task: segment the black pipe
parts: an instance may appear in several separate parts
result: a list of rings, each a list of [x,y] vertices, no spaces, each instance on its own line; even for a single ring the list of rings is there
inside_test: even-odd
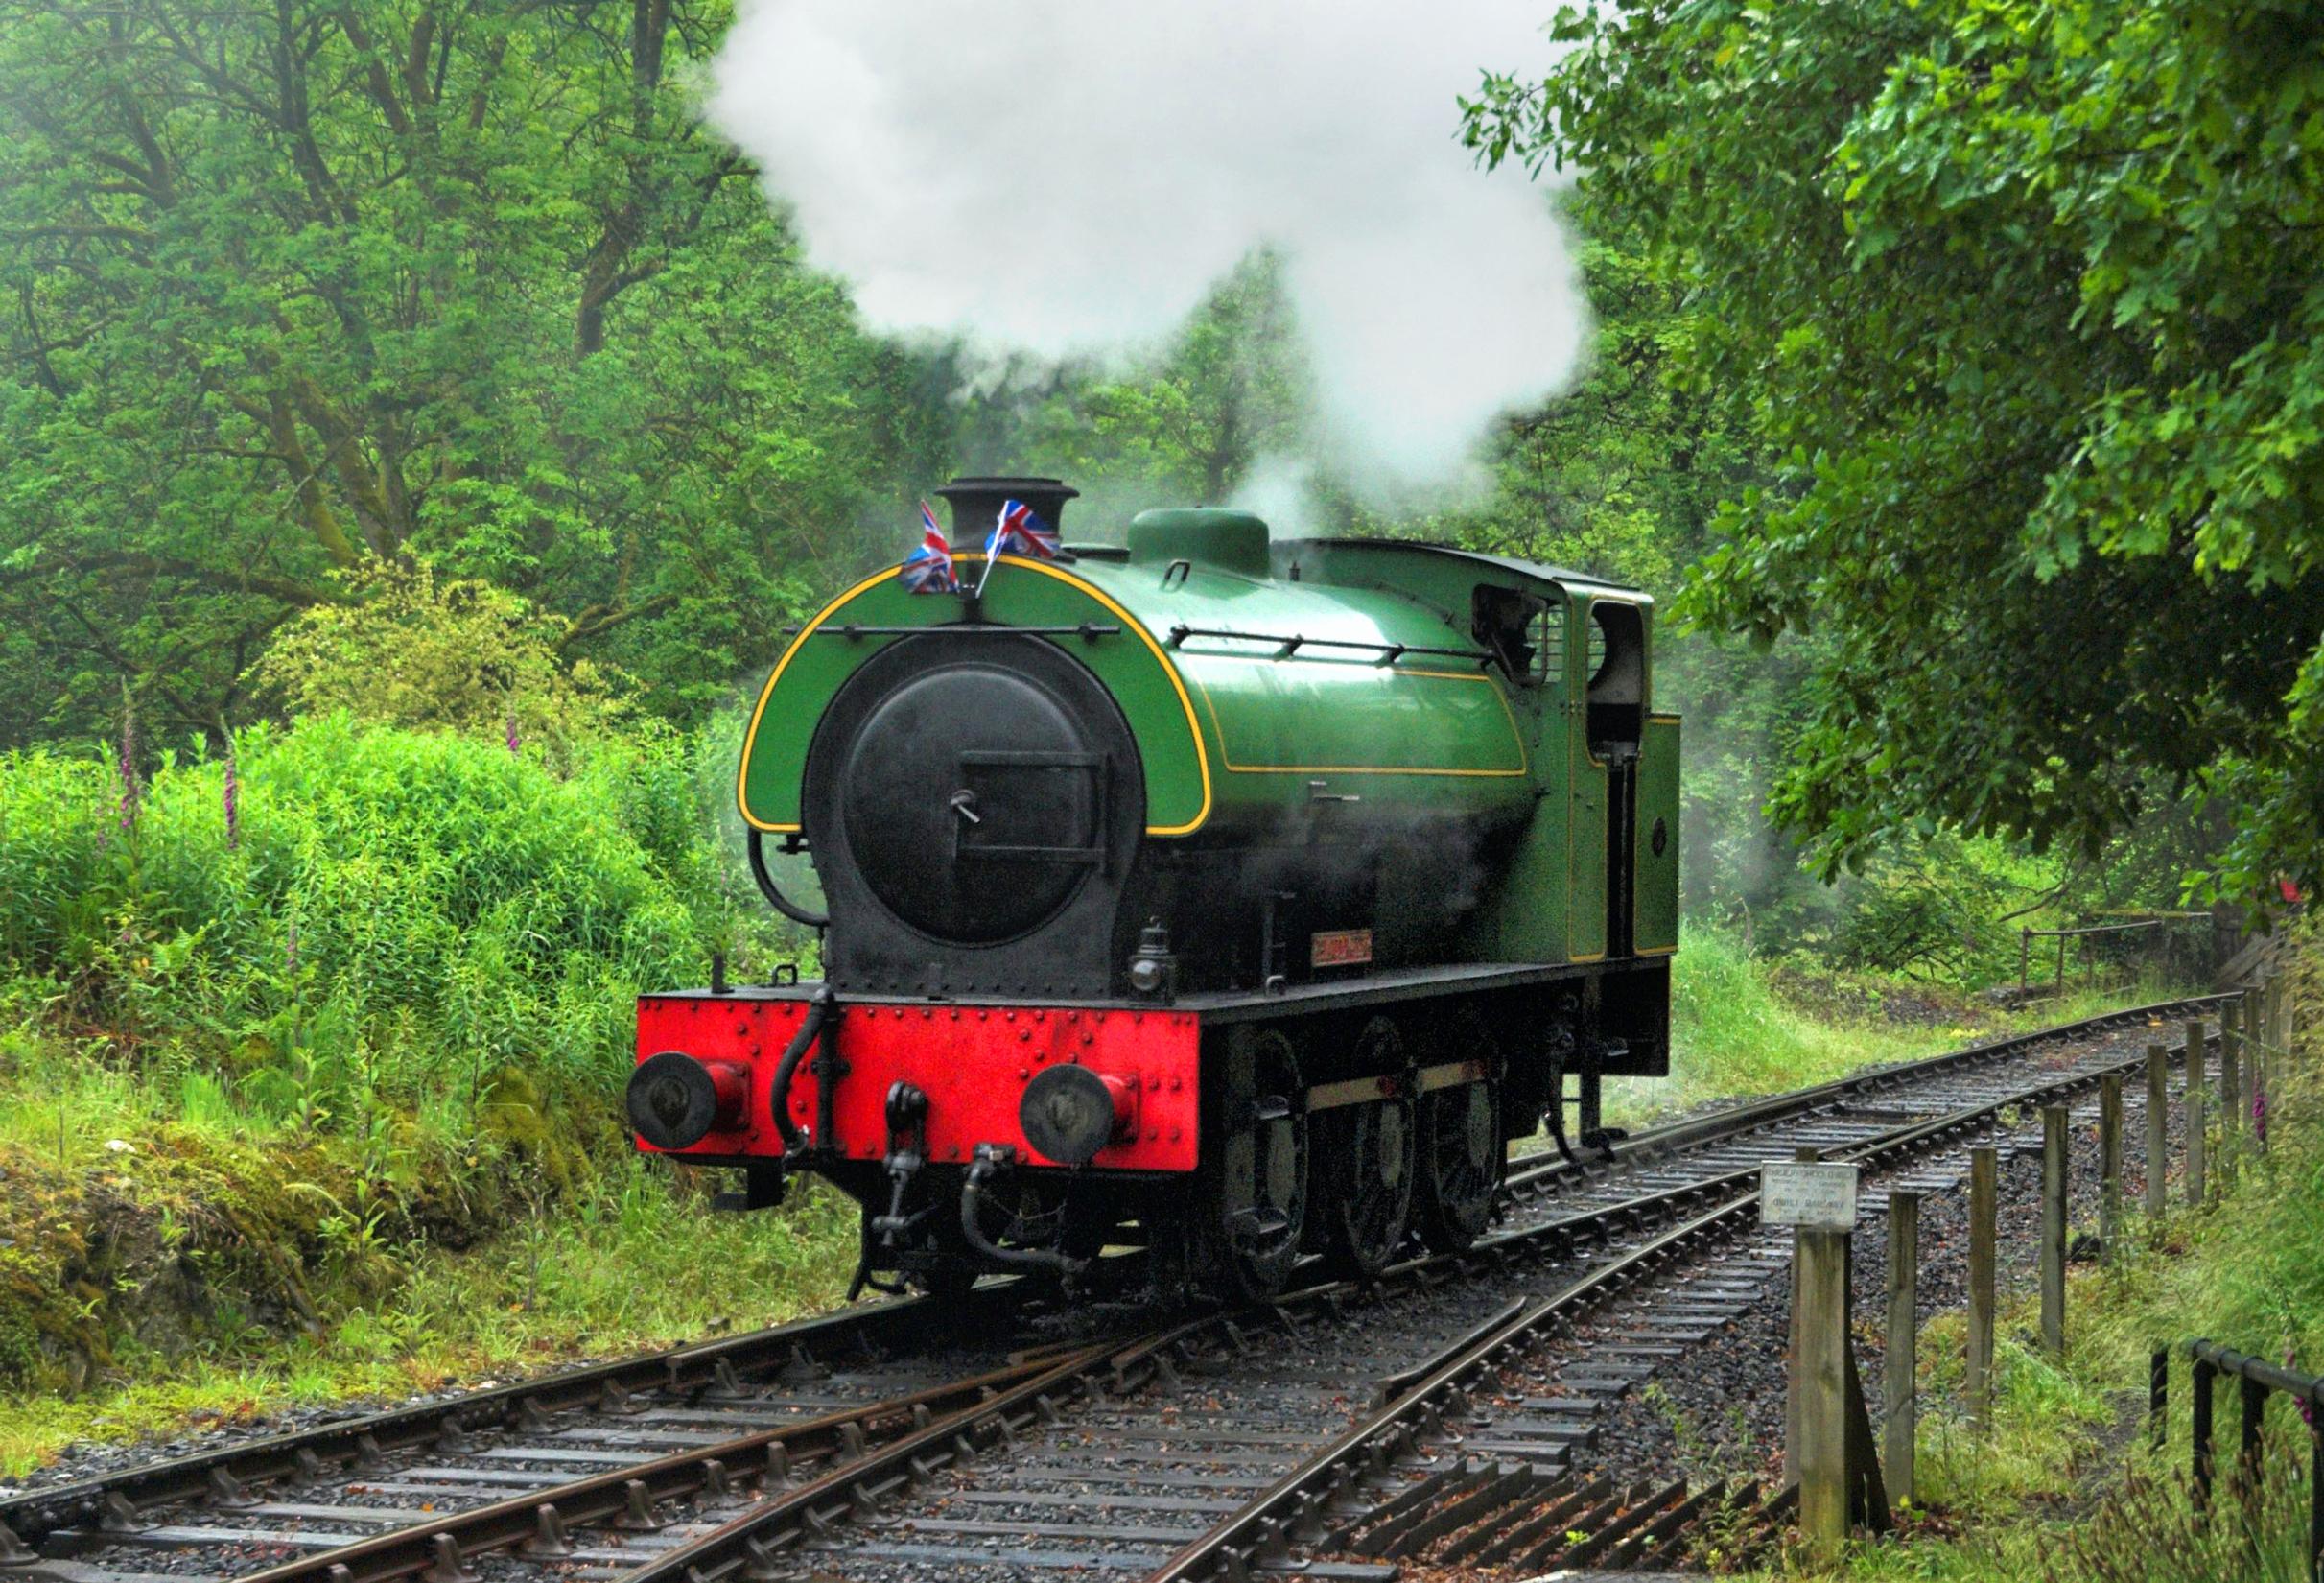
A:
[[[979,1222],[978,1212],[985,1184],[1014,1159],[1014,1150],[1007,1146],[978,1145],[961,1193],[961,1228],[971,1247],[985,1258],[1007,1265],[1052,1268],[1070,1278],[1086,1267],[1087,1262],[1051,1249],[1003,1249],[987,1238]]]
[[[810,1142],[789,1116],[787,1105],[789,1090],[799,1065],[815,1042],[836,999],[828,983],[817,990],[779,1063],[772,1081],[770,1099],[772,1118],[783,1140],[786,1154],[799,1154],[808,1148]]]
[[[747,834],[746,843],[749,864],[754,879],[763,894],[778,911],[796,922],[818,931],[828,928],[831,920],[827,913],[814,912],[789,900],[778,886],[767,866],[763,850],[763,833],[753,827]]]

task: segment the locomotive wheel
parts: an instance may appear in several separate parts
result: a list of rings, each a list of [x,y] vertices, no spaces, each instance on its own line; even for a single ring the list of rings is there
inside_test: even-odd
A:
[[[1332,1262],[1341,1270],[1365,1278],[1375,1276],[1394,1260],[1408,1232],[1419,1160],[1416,1104],[1408,1093],[1374,1101],[1343,1107],[1317,1119],[1318,1160]],[[1364,1028],[1357,1040],[1357,1071],[1367,1073],[1406,1070],[1403,1042],[1394,1021],[1376,1016]]]
[[[1288,1036],[1276,1029],[1239,1030],[1226,1059],[1224,1100],[1231,1110],[1216,1158],[1207,1172],[1209,1190],[1201,1194],[1199,1235],[1209,1246],[1194,1264],[1194,1273],[1232,1300],[1256,1301],[1271,1297],[1284,1287],[1298,1262],[1308,1208],[1309,1132],[1296,1051]]]
[[[1424,1243],[1441,1253],[1466,1249],[1486,1230],[1504,1170],[1506,1150],[1498,1083],[1490,1076],[1484,1081],[1439,1089],[1422,1097],[1419,1106],[1420,1170],[1414,1217]],[[1466,1053],[1483,1053],[1490,1072],[1497,1070],[1497,1060],[1489,1035],[1475,1018],[1463,1018],[1455,1026],[1457,1046]]]

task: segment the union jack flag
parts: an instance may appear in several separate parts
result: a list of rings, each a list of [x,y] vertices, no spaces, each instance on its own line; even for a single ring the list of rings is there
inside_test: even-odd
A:
[[[988,562],[1012,550],[1017,550],[1042,559],[1054,559],[1059,553],[1060,543],[1057,532],[1023,503],[1011,499],[1004,501],[987,546]]]
[[[922,542],[904,560],[899,571],[900,578],[912,594],[959,592],[951,551],[929,508],[924,501],[920,507],[924,532]]]

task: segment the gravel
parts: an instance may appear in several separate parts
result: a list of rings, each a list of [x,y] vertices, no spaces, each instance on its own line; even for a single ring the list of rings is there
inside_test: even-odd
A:
[[[1683,1368],[1665,1368],[1600,1414],[1600,1436],[1574,1466],[1636,1477],[1772,1481],[1780,1475],[1790,1314],[1788,1280],[1776,1279],[1746,1312],[1686,1356]],[[1984,1139],[2000,1146],[1997,1286],[2004,1300],[2038,1286],[2040,1115],[2028,1111],[2016,1128],[1996,1128]],[[1920,1266],[1916,1307],[1922,1321],[1966,1306],[1967,1159],[1964,1150],[1947,1158],[1958,1170],[1952,1191],[1924,1193],[1920,1215]],[[1853,1285],[1855,1354],[1877,1434],[1882,1412],[1888,1240],[1886,1213],[1865,1216],[1855,1236]],[[2069,1138],[2069,1222],[2078,1231],[2069,1257],[2078,1262],[2093,1257],[2099,1199],[2098,1099],[2095,1093],[2072,1105]],[[2125,1086],[2124,1195],[2127,1207],[2141,1203],[2145,1186],[2145,1099],[2143,1083]],[[2183,1155],[2179,1077],[2174,1071],[2168,1131],[2170,1159]],[[1624,1301],[1622,1311],[1636,1316],[1652,1307],[1651,1292]],[[1866,1176],[1866,1194],[1884,1199],[1888,1176]],[[1923,1417],[1937,1406],[1923,1394]],[[1898,1174],[1927,1174],[1926,1165]]]

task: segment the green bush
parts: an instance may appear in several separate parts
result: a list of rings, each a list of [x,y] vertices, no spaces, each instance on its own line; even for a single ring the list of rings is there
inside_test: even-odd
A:
[[[408,1111],[481,1090],[499,1068],[520,1067],[544,1088],[606,1094],[629,1060],[630,1000],[642,988],[700,981],[712,949],[773,950],[768,925],[743,912],[708,839],[692,747],[665,734],[588,750],[563,775],[497,743],[356,725],[339,715],[238,737],[238,828],[228,837],[223,762],[164,763],[129,815],[117,768],[104,759],[35,750],[0,758],[0,979],[10,1009],[37,1014],[54,1032],[102,1036],[128,1061],[200,1066],[231,1080],[244,1103],[342,1119],[383,1101]]]

